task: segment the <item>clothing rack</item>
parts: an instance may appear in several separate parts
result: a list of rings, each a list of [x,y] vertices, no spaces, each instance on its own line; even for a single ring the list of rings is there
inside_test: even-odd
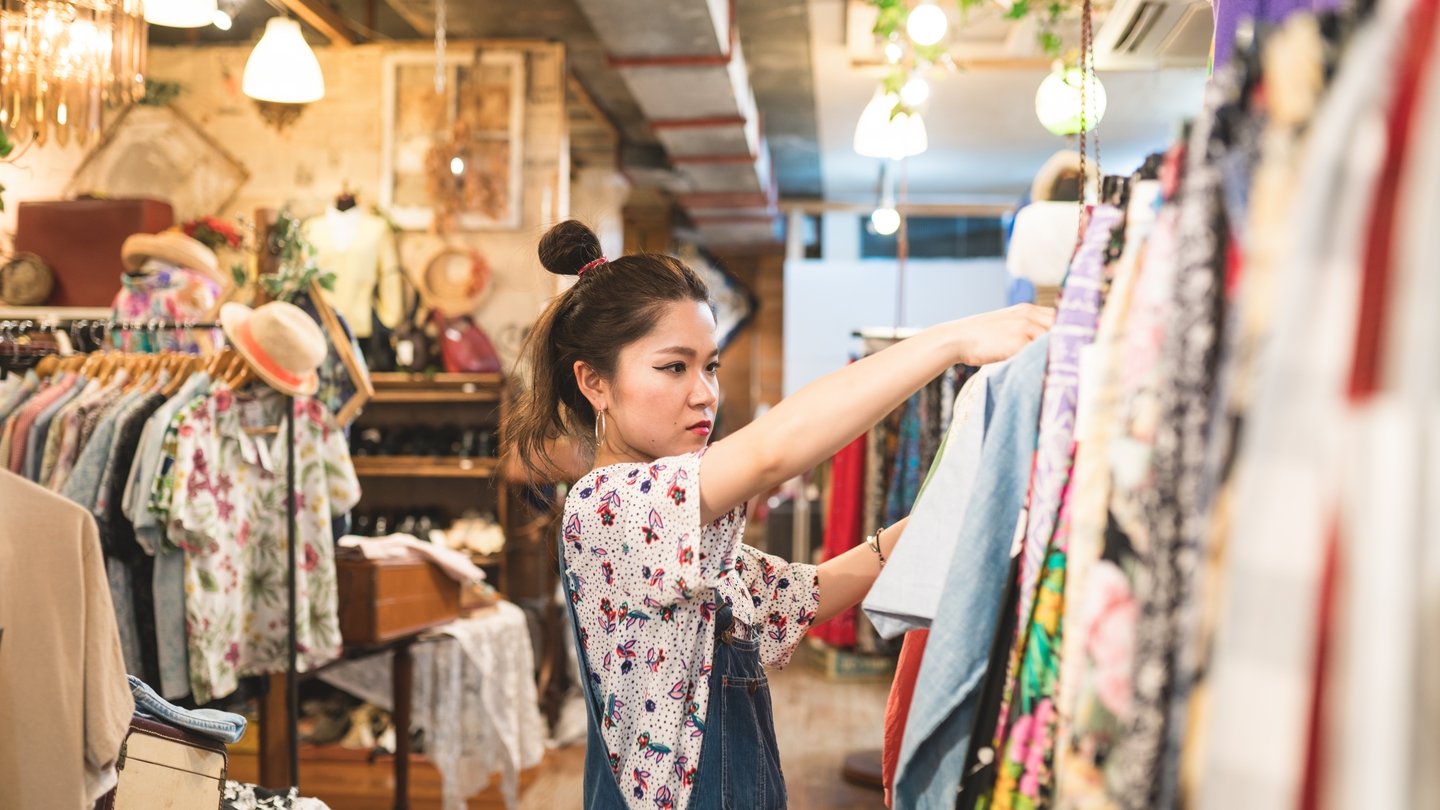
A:
[[[299,752],[298,741],[298,703],[297,590],[296,573],[298,568],[295,460],[294,396],[285,395],[285,428],[287,439],[286,493],[287,515],[287,624],[286,713],[288,781],[298,783]],[[57,355],[55,351],[25,352],[7,353],[3,348],[12,336],[28,334],[33,331],[54,333],[62,324],[66,324],[61,331],[76,337],[86,334],[103,347],[105,339],[117,332],[166,332],[217,329],[222,328],[220,323],[192,321],[172,322],[156,320],[132,322],[113,319],[100,320],[82,319],[47,319],[37,323],[33,320],[0,321],[0,372],[7,367],[7,359],[23,357],[33,365],[40,357]]]

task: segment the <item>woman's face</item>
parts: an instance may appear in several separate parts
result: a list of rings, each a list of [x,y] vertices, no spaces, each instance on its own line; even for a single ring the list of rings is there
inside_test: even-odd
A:
[[[614,378],[608,385],[604,435],[597,456],[629,460],[647,460],[697,451],[707,444],[713,426],[719,391],[716,373],[719,363],[714,317],[706,303],[689,301],[667,304],[655,327],[647,336],[621,349]]]

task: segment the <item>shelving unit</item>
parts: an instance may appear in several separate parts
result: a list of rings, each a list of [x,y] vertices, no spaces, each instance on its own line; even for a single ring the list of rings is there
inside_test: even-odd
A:
[[[453,520],[468,510],[492,513],[506,534],[506,551],[490,555],[473,555],[472,560],[489,574],[491,583],[502,592],[508,592],[508,558],[519,528],[511,526],[510,489],[499,473],[499,460],[492,457],[459,457],[406,455],[372,455],[351,457],[362,486],[362,497],[357,512],[400,512],[434,507],[446,511]],[[507,409],[505,377],[499,374],[441,374],[377,373],[371,376],[375,394],[356,422],[355,429],[403,430],[417,427],[451,425],[497,431]]]

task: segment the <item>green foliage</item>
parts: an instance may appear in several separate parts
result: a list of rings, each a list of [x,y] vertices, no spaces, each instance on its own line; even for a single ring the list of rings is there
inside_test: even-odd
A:
[[[301,223],[287,208],[281,210],[269,234],[268,244],[263,247],[276,259],[276,273],[260,277],[262,288],[274,299],[292,302],[296,296],[308,290],[312,283],[317,283],[324,289],[333,291],[335,287],[335,275],[321,270],[314,260],[315,248],[303,235]]]
[[[170,104],[180,95],[182,88],[178,82],[167,82],[146,78],[145,83],[145,94],[138,103],[149,106],[164,106]]]
[[[1051,0],[1047,4],[1036,0],[1016,0],[1003,15],[1006,19],[1018,21],[1033,16],[1037,23],[1037,42],[1047,57],[1060,58],[1063,48],[1063,41],[1055,31],[1056,26],[1066,10],[1074,5],[1074,0]],[[873,31],[877,37],[886,40],[902,36],[910,8],[906,0],[870,0],[879,12]],[[933,64],[938,63],[946,51],[943,43],[924,47],[910,44],[917,61]],[[963,19],[972,11],[990,0],[955,0]],[[904,75],[904,68],[898,66],[892,75]]]

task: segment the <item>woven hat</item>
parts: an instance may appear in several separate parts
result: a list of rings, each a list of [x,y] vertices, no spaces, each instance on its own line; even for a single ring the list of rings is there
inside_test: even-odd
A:
[[[122,247],[122,260],[127,270],[133,273],[140,270],[148,259],[154,258],[180,267],[201,272],[224,286],[226,280],[219,270],[219,263],[214,251],[195,239],[175,230],[168,230],[158,234],[135,234],[127,238]]]
[[[55,280],[51,268],[39,257],[32,253],[20,253],[0,267],[0,302],[13,306],[33,306],[45,304],[53,290]]]
[[[220,323],[230,343],[248,362],[258,376],[274,389],[293,396],[311,396],[317,392],[319,385],[317,370],[327,355],[328,348],[325,336],[314,319],[294,304],[276,301],[254,309],[239,303],[226,303],[220,310]]]
[[[425,305],[449,318],[473,314],[487,295],[491,272],[488,264],[478,252],[467,248],[451,247],[440,250],[427,263],[413,281]]]

